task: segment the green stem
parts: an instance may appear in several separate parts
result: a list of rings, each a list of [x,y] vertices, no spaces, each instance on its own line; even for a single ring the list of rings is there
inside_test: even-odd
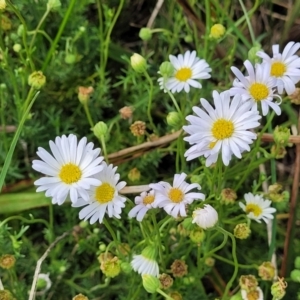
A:
[[[43,65],[42,67],[42,71],[45,71],[46,67],[47,67],[59,41],[61,36],[68,21],[72,11],[77,1],[75,0],[70,0],[70,3],[68,8],[65,14],[62,22],[60,25],[59,29],[53,42],[51,45],[50,49],[48,52]]]
[[[118,245],[118,240],[116,235],[114,231],[106,219],[105,217],[103,220],[103,224],[105,225],[107,229],[110,233],[115,243],[115,245]]]
[[[205,7],[206,25],[206,29],[205,38],[204,43],[205,41],[204,50],[204,57],[207,61],[208,50],[209,42],[209,36],[211,19],[210,12],[210,8],[211,4],[209,0],[205,0]]]
[[[233,264],[235,263],[230,260],[216,254],[213,254],[212,257],[213,257],[228,264],[233,265],[235,265]],[[258,266],[254,264],[250,265],[248,265],[238,264],[238,267],[242,269],[258,269]]]
[[[249,17],[249,11],[248,13],[243,2],[243,0],[239,0],[239,2],[240,4],[246,19],[246,20],[250,34],[253,46],[255,43],[255,37],[251,23]]]
[[[89,108],[87,103],[83,103],[83,105],[88,121],[92,129],[94,126],[94,124],[90,113]]]
[[[229,232],[222,228],[223,227],[218,226],[217,229],[225,235],[229,235],[232,241],[232,253],[234,266],[234,270],[233,274],[231,278],[228,282],[225,289],[222,299],[226,299],[230,289],[238,273],[238,262],[236,254],[236,241],[234,235]]]
[[[50,228],[50,224],[46,221],[43,219],[37,219],[29,220],[23,217],[19,216],[12,216],[5,219],[5,220],[0,223],[0,227],[1,227],[7,223],[12,220],[19,220],[23,222],[24,223],[33,224],[38,223],[42,223],[48,228]]]
[[[29,51],[31,51],[36,37],[37,33],[45,20],[49,13],[50,13],[51,9],[48,8],[48,5],[47,8],[44,14],[40,20],[40,23],[39,21],[38,25],[34,31],[34,33],[29,46]]]
[[[149,93],[149,98],[148,102],[147,113],[150,124],[153,131],[157,131],[156,128],[156,126],[154,125],[151,113],[152,100],[153,96],[153,82],[148,73],[145,70],[144,74],[148,81],[150,86]]]
[[[32,98],[32,94],[33,95],[35,91],[36,90],[31,87],[28,94],[23,106],[22,110],[24,113],[26,109],[27,109],[30,102]]]
[[[108,164],[108,158],[106,146],[105,137],[103,136],[101,136],[100,140],[102,149],[103,151],[104,158],[107,164]]]
[[[179,114],[182,121],[183,122],[184,122],[184,118],[181,110],[175,98],[171,92],[166,88],[165,89],[169,95],[172,100],[175,107]]]
[[[0,192],[1,192],[4,182],[7,172],[11,162],[14,151],[20,135],[22,131],[25,121],[26,121],[29,114],[30,110],[36,99],[39,93],[40,92],[36,92],[23,115],[20,122],[16,132],[12,141],[3,166],[0,175]]]
[[[159,253],[160,261],[163,267],[164,270],[165,268],[165,260],[163,258],[162,244],[161,239],[160,233],[158,225],[156,218],[154,214],[152,214],[152,221],[155,229],[157,240]]]
[[[163,296],[168,300],[173,300],[173,298],[169,296],[160,289],[158,288],[156,291]]]

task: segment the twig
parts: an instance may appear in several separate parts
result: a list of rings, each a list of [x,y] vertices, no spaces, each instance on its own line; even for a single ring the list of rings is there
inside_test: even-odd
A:
[[[299,183],[300,161],[300,146],[298,143],[296,146],[296,156],[294,166],[293,182],[292,187],[291,198],[290,203],[289,216],[285,238],[284,247],[284,252],[281,269],[281,277],[285,277],[287,269],[288,259],[289,247],[291,242],[291,233],[293,226],[294,221],[294,217],[296,210],[297,200],[299,189]],[[300,113],[299,111],[298,118],[298,134],[300,131]]]
[[[4,290],[4,288],[0,277],[0,290]]]
[[[150,17],[146,26],[147,28],[151,28],[157,15],[158,14],[161,7],[164,1],[165,0],[158,0],[154,9]]]
[[[66,232],[60,236],[52,243],[50,245],[42,256],[37,262],[37,263],[34,275],[33,281],[30,292],[29,299],[27,300],[34,300],[36,287],[37,282],[39,273],[40,273],[42,262],[45,260],[49,253],[52,249],[57,243],[71,233],[70,232],[69,230],[68,232]]]

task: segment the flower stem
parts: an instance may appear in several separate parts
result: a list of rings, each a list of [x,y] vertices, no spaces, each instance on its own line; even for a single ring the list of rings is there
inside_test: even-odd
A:
[[[151,113],[152,100],[153,96],[153,82],[148,73],[145,70],[144,74],[148,81],[150,86],[149,91],[149,98],[148,102],[147,113],[150,124],[153,131],[156,131],[156,127],[153,121]]]
[[[160,289],[158,288],[156,291],[163,296],[168,300],[173,300],[173,298],[169,296]]]
[[[105,225],[107,229],[110,233],[116,245],[118,244],[118,240],[116,235],[114,231],[106,219],[105,217],[103,220],[103,224]]]
[[[161,239],[160,233],[158,225],[156,218],[154,214],[152,214],[152,219],[156,234],[158,246],[160,260],[162,264],[163,268],[164,270],[165,268],[165,260],[163,259],[163,255]]]

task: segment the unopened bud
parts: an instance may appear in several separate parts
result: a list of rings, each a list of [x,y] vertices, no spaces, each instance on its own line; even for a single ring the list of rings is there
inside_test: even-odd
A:
[[[290,276],[293,281],[296,282],[300,283],[300,270],[294,269],[293,271],[292,269]]]
[[[29,75],[28,80],[28,85],[37,90],[39,90],[44,86],[46,82],[46,77],[43,75],[42,71],[36,71]]]
[[[19,44],[14,44],[13,47],[14,52],[16,52],[16,53],[20,52],[20,51],[22,48],[23,47]]]
[[[192,242],[196,243],[197,244],[198,244],[204,241],[204,240],[206,236],[204,229],[203,229],[199,227],[200,228],[197,228],[191,231],[189,236]]]
[[[172,112],[168,113],[167,117],[167,121],[168,125],[169,125],[176,128],[180,126],[181,124],[181,118],[179,113],[174,111],[175,112]]]
[[[139,181],[141,177],[141,173],[140,172],[137,168],[134,168],[130,170],[128,174],[128,177],[132,182]]]
[[[142,40],[147,41],[151,39],[152,37],[152,32],[150,28],[148,28],[144,27],[146,28],[141,28],[139,34],[139,36]]]
[[[146,61],[143,56],[139,55],[141,54],[134,53],[131,57],[130,59],[132,68],[138,73],[142,73],[146,71],[147,66]]]
[[[106,136],[108,129],[107,124],[101,121],[99,122],[94,126],[93,130],[94,134],[99,140],[104,137]]]
[[[248,58],[250,62],[254,63],[258,63],[260,60],[260,58],[255,54],[262,49],[260,43],[258,43],[256,42],[252,48],[248,51]]]
[[[218,39],[222,37],[225,33],[226,31],[225,27],[221,24],[216,24],[212,26],[210,32],[210,37],[214,39]]]
[[[160,74],[164,77],[169,77],[173,76],[174,72],[174,68],[172,64],[170,62],[166,61],[167,62],[163,62],[160,66],[159,70],[159,74]]]
[[[251,230],[249,226],[245,223],[239,223],[241,224],[237,224],[234,229],[234,236],[239,239],[247,239],[251,233]]]
[[[276,126],[273,134],[275,143],[283,147],[287,146],[287,145],[289,141],[290,135],[291,137],[290,129],[282,126]]]
[[[154,276],[146,274],[144,274],[143,276],[142,274],[143,286],[148,293],[155,293],[159,287],[160,286],[160,282],[158,278]]]

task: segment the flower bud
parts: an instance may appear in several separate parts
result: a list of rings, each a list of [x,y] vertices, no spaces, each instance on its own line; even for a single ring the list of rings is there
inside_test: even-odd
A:
[[[186,285],[190,285],[195,283],[195,277],[193,276],[187,276],[189,277],[184,277],[183,280],[183,284]]]
[[[80,293],[80,294],[77,295],[72,298],[72,300],[89,300],[88,297],[87,297]]]
[[[134,168],[130,170],[128,174],[128,177],[132,182],[139,181],[141,177],[141,173],[140,172],[137,168]]]
[[[79,224],[80,228],[82,228],[83,229],[88,227],[89,223],[88,221],[81,221]]]
[[[272,145],[271,150],[271,155],[275,157],[275,159],[280,159],[284,158],[287,152],[285,148],[286,147],[279,146],[275,144],[276,145]]]
[[[138,73],[144,73],[146,71],[147,65],[146,61],[143,56],[140,55],[136,53],[134,53],[131,57],[130,59],[132,68]]]
[[[214,39],[218,39],[222,37],[225,33],[226,31],[225,27],[221,24],[216,24],[212,26],[210,32],[210,37]]]
[[[160,284],[162,289],[166,289],[170,288],[173,284],[173,278],[169,275],[164,273],[159,276],[159,278]]]
[[[234,236],[239,239],[247,239],[251,233],[251,230],[249,226],[245,223],[239,223],[241,224],[237,224],[234,229]]]
[[[23,24],[20,24],[17,30],[17,35],[21,37],[22,36],[24,31],[24,27]]]
[[[204,240],[206,236],[204,229],[200,228],[195,228],[197,229],[192,230],[189,235],[190,238],[192,242],[196,243],[197,244],[198,244],[204,241]]]
[[[58,9],[61,5],[61,4],[60,0],[48,0],[47,7],[48,10],[53,10]]]
[[[0,267],[4,269],[10,269],[14,267],[16,260],[14,256],[14,255],[9,254],[5,254],[0,257]]]
[[[4,0],[0,0],[0,11],[1,11],[5,10],[6,6],[6,1]]]
[[[92,130],[93,130],[94,134],[99,140],[104,137],[106,136],[108,129],[107,124],[101,121],[97,123]]]
[[[269,281],[273,280],[275,275],[275,268],[271,262],[263,262],[259,267],[258,269],[258,273],[260,277],[264,280]]]
[[[46,82],[46,78],[43,74],[42,71],[34,71],[33,73],[29,75],[28,80],[28,85],[37,90],[39,90],[44,86]]]
[[[175,112],[172,112],[168,113],[167,118],[166,117],[167,121],[168,125],[169,125],[176,128],[180,126],[181,126],[181,118],[179,114],[180,113],[173,111]]]
[[[143,27],[145,28],[141,28],[139,33],[139,37],[144,41],[147,41],[151,39],[152,37],[152,30],[149,28]]]
[[[89,100],[91,96],[94,91],[93,87],[90,86],[88,87],[79,86],[78,91],[78,97],[79,101],[83,104],[87,104],[87,103]]]
[[[236,199],[237,199],[237,195],[235,191],[229,188],[226,188],[221,191],[221,203],[226,205],[230,204],[234,204]]]
[[[262,49],[260,43],[258,43],[256,42],[252,48],[248,51],[248,58],[251,63],[258,63],[260,60],[260,58],[255,54]]]
[[[189,34],[188,34],[184,36],[184,39],[185,43],[192,43],[193,41],[193,37]]]
[[[130,263],[126,262],[122,262],[120,266],[122,271],[126,274],[130,274],[132,272],[132,268]]]
[[[204,208],[199,208],[195,210],[194,211],[192,215],[193,219],[192,223],[196,223],[200,228],[205,229],[211,228],[215,226],[217,224],[218,220],[218,214],[216,210],[210,205],[205,203]]]
[[[65,60],[64,58],[66,64],[70,64],[70,65],[75,63],[77,59],[77,58],[76,54],[72,53],[66,53],[65,58]]]
[[[205,265],[207,265],[209,267],[213,267],[215,264],[215,259],[211,257],[207,257],[205,260]]]
[[[287,146],[287,145],[289,141],[290,135],[291,137],[290,129],[282,126],[276,126],[274,132],[273,137],[274,135],[274,140],[276,144],[281,146],[283,147]]]
[[[20,44],[14,44],[13,47],[14,52],[19,53],[21,51],[22,47]]]
[[[171,77],[174,73],[174,68],[172,64],[170,62],[166,61],[167,62],[163,62],[160,66],[159,70],[159,74],[160,74],[164,77]]]
[[[143,286],[148,293],[155,293],[159,287],[160,286],[160,282],[159,279],[151,275],[146,274],[142,275],[143,285]]]
[[[278,281],[273,283],[271,287],[271,293],[273,297],[273,299],[280,300],[285,296],[286,292],[287,283],[285,282],[283,278],[278,278]]]
[[[294,263],[295,267],[295,268],[300,269],[300,256],[297,256]]]
[[[100,243],[99,248],[99,249],[101,252],[105,252],[107,247],[106,248],[106,244],[102,243]]]
[[[300,283],[300,270],[296,269],[294,269],[293,271],[292,269],[290,276],[293,281],[296,282]]]

